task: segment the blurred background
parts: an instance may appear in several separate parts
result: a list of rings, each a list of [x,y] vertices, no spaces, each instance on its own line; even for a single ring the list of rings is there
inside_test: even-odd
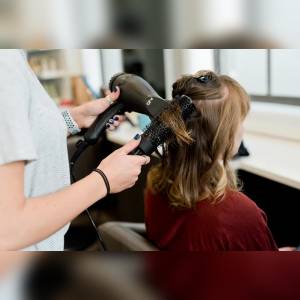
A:
[[[230,0],[226,1],[218,0],[189,0],[185,1],[175,0],[158,1],[116,0],[67,0],[63,1],[55,0],[48,1],[30,0],[0,0],[0,46],[8,48],[14,47],[21,48],[295,48],[299,47],[300,20],[297,13],[300,9],[300,1],[288,0],[283,2],[279,0]]]
[[[6,271],[0,270],[0,300],[58,300],[65,299],[80,300],[84,299],[93,300],[171,300],[223,299],[224,295],[233,300],[272,299],[276,300],[287,299],[299,299],[300,293],[298,286],[300,273],[299,269],[300,257],[286,253],[277,254],[270,252],[257,253],[259,252],[239,252],[215,253],[211,252],[195,253],[174,252],[138,253],[134,255],[127,253],[111,253],[106,255],[99,253],[66,253],[1,253],[0,258],[1,265],[5,265]],[[11,279],[11,291],[2,289],[3,283]]]
[[[52,98],[62,108],[77,105],[105,96],[111,76],[122,71],[136,74],[146,79],[158,92],[163,97],[170,99],[172,83],[183,74],[193,73],[202,69],[208,69],[229,75],[240,82],[251,96],[251,111],[245,123],[245,133],[244,144],[247,148],[232,163],[244,184],[244,192],[266,211],[272,232],[279,246],[296,246],[300,245],[299,220],[300,203],[294,200],[300,197],[300,87],[299,83],[300,63],[300,50],[292,49],[123,49],[58,49],[38,50],[25,50],[29,63]],[[147,166],[136,186],[117,195],[111,195],[93,206],[92,213],[97,226],[105,226],[100,230],[111,233],[111,227],[105,228],[106,222],[126,222],[127,229],[131,226],[145,238],[143,196],[146,183]],[[86,175],[107,155],[140,133],[149,122],[149,118],[135,113],[127,114],[127,120],[116,131],[108,133],[100,139],[96,146],[89,148],[76,165],[75,172],[78,179]],[[72,250],[95,249],[96,236],[85,214],[75,219],[66,237],[66,249]],[[75,146],[81,135],[69,138],[69,154],[73,154]],[[158,158],[154,156],[151,164],[158,163]],[[251,156],[244,157],[249,151]],[[129,238],[125,235],[125,240]]]
[[[58,49],[34,50],[26,49],[28,60],[32,68],[53,99],[60,105],[75,105],[82,101],[87,101],[104,94],[111,77],[118,72],[123,72],[133,73],[143,77],[152,84],[162,97],[171,98],[171,85],[182,74],[195,72],[202,69],[208,69],[230,75],[242,84],[255,101],[271,102],[300,105],[300,87],[298,83],[298,75],[300,71],[300,50],[296,49],[191,49]]]

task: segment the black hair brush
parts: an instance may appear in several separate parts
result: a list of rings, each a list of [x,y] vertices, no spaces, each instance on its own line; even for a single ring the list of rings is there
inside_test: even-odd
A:
[[[136,149],[130,154],[139,155],[150,155],[157,150],[158,147],[174,137],[174,133],[172,129],[161,119],[161,115],[167,111],[171,111],[177,108],[179,108],[181,112],[181,117],[183,121],[186,121],[192,114],[196,109],[193,103],[191,98],[185,95],[177,97],[171,101],[169,103],[164,109],[161,114],[155,117],[142,135],[141,137],[141,141],[137,149]]]

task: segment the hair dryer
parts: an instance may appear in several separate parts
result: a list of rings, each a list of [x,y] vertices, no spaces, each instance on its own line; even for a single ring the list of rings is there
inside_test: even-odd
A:
[[[183,119],[186,119],[195,109],[191,99],[184,95],[172,101],[168,101],[160,97],[150,84],[142,78],[136,75],[125,73],[119,73],[112,77],[109,86],[110,90],[114,90],[118,86],[121,92],[119,99],[116,102],[97,118],[90,128],[85,132],[84,139],[77,142],[77,148],[70,161],[71,167],[73,166],[83,151],[89,146],[95,144],[106,129],[106,125],[110,119],[117,114],[121,114],[134,111],[140,113],[148,115],[153,120],[150,126],[145,132],[142,137],[142,140],[135,154],[144,154],[148,155],[152,154],[161,143],[172,135],[170,129],[160,123],[159,116],[164,110],[172,107],[172,103],[177,102],[179,105],[182,112]]]
[[[90,145],[95,144],[106,128],[107,122],[115,115],[133,111],[147,115],[151,118],[155,118],[160,114],[162,110],[168,106],[169,102],[159,96],[149,83],[142,78],[136,75],[124,73],[121,73],[114,76],[111,80],[109,86],[110,90],[113,91],[118,86],[121,92],[119,99],[111,107],[98,117],[94,123],[84,135],[85,142]]]

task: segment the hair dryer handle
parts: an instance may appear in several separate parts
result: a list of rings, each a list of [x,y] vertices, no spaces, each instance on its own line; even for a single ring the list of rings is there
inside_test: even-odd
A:
[[[124,104],[121,102],[117,102],[109,108],[103,113],[97,117],[97,118],[90,128],[87,131],[84,136],[84,141],[90,145],[96,144],[96,143],[101,135],[106,129],[106,125],[110,119],[112,119],[115,115],[124,113]]]

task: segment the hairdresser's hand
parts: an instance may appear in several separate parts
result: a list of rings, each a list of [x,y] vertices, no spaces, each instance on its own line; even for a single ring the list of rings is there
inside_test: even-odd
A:
[[[142,166],[147,164],[150,162],[150,158],[146,156],[127,155],[139,145],[140,141],[132,140],[124,146],[114,152],[109,156],[103,160],[100,164],[98,168],[104,172],[107,177],[110,184],[111,189],[111,193],[117,193],[134,186],[141,172]]]
[[[120,91],[117,87],[116,91],[109,94],[104,98],[89,102],[74,108],[70,109],[70,112],[73,118],[81,129],[84,128],[89,128],[93,123],[99,114],[103,113],[107,109],[108,109],[112,102],[116,101],[120,95]],[[109,123],[108,130],[114,130],[125,118],[124,116],[120,116],[116,115]]]

